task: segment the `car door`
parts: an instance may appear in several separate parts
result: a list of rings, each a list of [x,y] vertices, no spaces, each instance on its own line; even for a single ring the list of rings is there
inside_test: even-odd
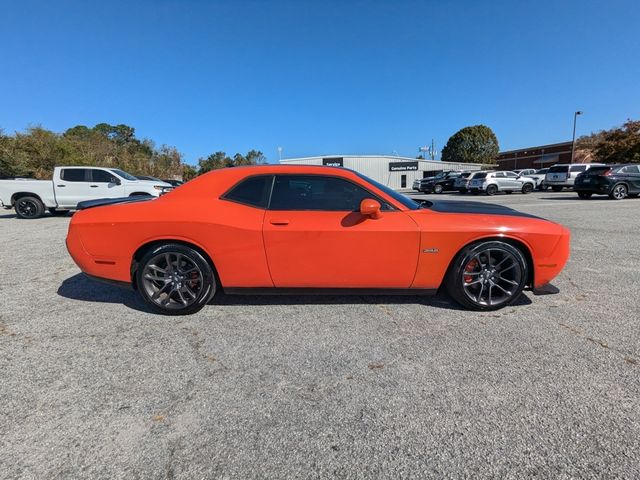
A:
[[[623,175],[629,186],[629,193],[635,194],[640,193],[640,168],[636,165],[628,165],[619,170]]]
[[[125,196],[125,189],[120,179],[111,172],[103,169],[90,169],[90,180],[87,199],[112,198],[116,198]]]
[[[263,233],[268,265],[275,287],[344,288],[408,288],[412,284],[418,261],[420,237],[417,225],[408,215],[383,201],[364,187],[344,178],[325,175],[292,175],[276,175],[269,207],[264,217]],[[383,205],[381,218],[375,219],[363,216],[358,210],[363,198],[377,199]]]
[[[505,173],[503,172],[495,172],[493,176],[493,181],[495,182],[498,187],[499,191],[504,191],[506,186],[506,180]]]
[[[60,172],[60,178],[55,181],[54,185],[56,201],[58,206],[72,208],[76,207],[79,201],[87,200],[89,188],[89,169],[83,168],[63,168]]]
[[[505,189],[512,190],[519,190],[521,187],[524,181],[519,181],[517,173],[508,171],[503,173],[505,176],[504,181]]]

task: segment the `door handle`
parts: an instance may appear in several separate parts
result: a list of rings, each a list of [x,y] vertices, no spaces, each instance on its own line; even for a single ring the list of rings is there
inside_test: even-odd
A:
[[[90,185],[91,188],[98,188],[98,185]]]
[[[287,225],[289,224],[289,220],[285,219],[271,219],[270,222],[273,225]]]
[[[60,184],[55,186],[59,187],[63,188],[61,187],[66,187],[66,185],[62,184]]]

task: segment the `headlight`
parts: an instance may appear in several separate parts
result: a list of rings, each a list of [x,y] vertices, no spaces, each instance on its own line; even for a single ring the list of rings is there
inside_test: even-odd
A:
[[[154,185],[154,189],[157,190],[161,191],[165,189],[167,187],[156,185]]]

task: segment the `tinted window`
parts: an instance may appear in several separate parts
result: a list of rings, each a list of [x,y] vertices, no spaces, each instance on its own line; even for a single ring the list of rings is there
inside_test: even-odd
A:
[[[550,170],[547,168],[543,169],[541,169],[537,171],[536,170],[536,174],[545,174]]]
[[[119,169],[112,169],[113,172],[126,180],[135,181],[137,180],[137,178],[130,174]]]
[[[284,175],[276,176],[269,208],[273,210],[310,210],[333,211],[359,211],[360,203],[364,198],[376,198],[373,194],[349,181],[340,178],[317,175]]]
[[[478,173],[474,174],[473,179],[482,179],[487,177],[487,172],[481,172],[483,173]]]
[[[82,182],[86,181],[85,176],[87,169],[63,169],[61,173],[61,179],[70,182]]]
[[[566,166],[554,166],[549,168],[548,173],[564,173],[568,172],[568,166],[564,165]]]
[[[517,177],[517,174],[513,172],[505,172],[505,175],[508,177]]]
[[[224,199],[231,200],[240,203],[265,209],[267,202],[273,176],[253,176],[245,179],[231,189],[228,193],[223,196]]]
[[[622,173],[630,174],[631,173],[635,174],[640,173],[638,166],[625,166],[619,171]]]
[[[505,177],[505,173],[503,172],[496,172],[494,176],[497,178],[503,178]]]
[[[594,167],[590,169],[589,168],[588,175],[598,175],[602,174],[611,170],[611,167],[607,166],[597,166],[599,167]]]
[[[587,167],[586,165],[575,165],[570,167],[570,171],[573,172],[582,172],[586,171]]]
[[[104,170],[91,170],[92,177],[92,181],[98,183],[116,183],[116,178],[111,173]]]
[[[410,198],[360,173],[354,172],[361,178],[370,184],[374,186],[407,208],[413,210],[421,208],[419,204]]]

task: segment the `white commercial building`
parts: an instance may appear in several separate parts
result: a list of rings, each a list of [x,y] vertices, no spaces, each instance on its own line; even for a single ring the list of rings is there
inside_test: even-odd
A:
[[[331,155],[283,159],[279,162],[285,164],[318,165],[334,166],[348,168],[363,174],[391,188],[399,190],[411,188],[414,180],[434,175],[443,170],[462,170],[473,171],[481,169],[481,164],[460,163],[426,160],[388,155]]]

